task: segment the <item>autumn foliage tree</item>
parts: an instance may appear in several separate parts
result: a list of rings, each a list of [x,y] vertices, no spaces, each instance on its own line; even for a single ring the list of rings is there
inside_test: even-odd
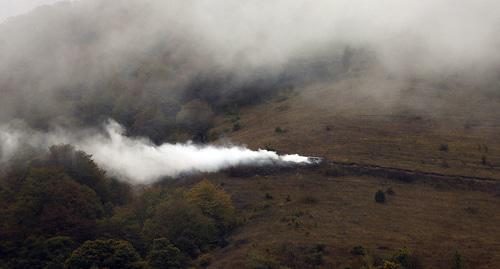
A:
[[[214,220],[217,228],[222,235],[233,228],[236,222],[236,218],[235,209],[232,203],[231,198],[228,194],[214,185],[214,184],[207,180],[203,180],[193,187],[186,195],[188,201],[193,204],[199,207],[204,215]]]
[[[96,240],[86,242],[72,253],[65,263],[65,268],[70,269],[85,269],[98,268],[121,269],[135,269],[144,268],[144,264],[141,262],[141,258],[129,242],[122,240]]]

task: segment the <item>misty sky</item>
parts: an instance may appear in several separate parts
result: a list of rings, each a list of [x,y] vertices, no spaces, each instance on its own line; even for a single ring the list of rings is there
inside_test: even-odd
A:
[[[34,9],[39,6],[47,4],[50,4],[61,1],[63,0],[0,0],[0,23],[9,17],[10,17],[26,13]]]

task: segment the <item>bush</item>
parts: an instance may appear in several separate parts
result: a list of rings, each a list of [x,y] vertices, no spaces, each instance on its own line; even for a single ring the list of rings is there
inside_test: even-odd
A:
[[[398,263],[399,264],[405,269],[421,269],[422,267],[421,263],[417,256],[415,256],[411,250],[407,248],[402,248],[395,253],[393,257],[393,261]]]
[[[382,268],[383,269],[402,269],[400,264],[390,261],[384,261]]]
[[[303,202],[306,204],[316,204],[318,203],[318,199],[312,196],[308,196],[310,195],[306,196],[303,198]]]
[[[286,132],[286,130],[285,130],[280,127],[276,127],[275,130],[275,132],[281,134]]]
[[[385,193],[381,190],[378,190],[375,195],[375,201],[378,203],[385,203],[386,199]]]
[[[324,262],[324,255],[323,251],[319,251],[316,249],[313,251],[312,251],[305,256],[305,263],[311,265],[315,267],[318,266],[322,265]]]
[[[484,154],[481,158],[481,164],[485,166],[488,165],[488,161],[486,156]]]
[[[366,251],[363,246],[359,245],[356,246],[352,248],[354,249],[351,250],[351,254],[357,256],[364,256],[366,253]]]
[[[448,152],[449,148],[448,144],[442,144],[439,146],[439,150],[444,152]]]
[[[235,122],[234,124],[233,122],[232,131],[234,132],[239,131],[241,128],[241,126],[239,122]]]
[[[454,255],[453,256],[452,265],[452,269],[462,269],[464,268],[463,259],[461,255],[458,251],[455,251]]]
[[[274,199],[273,198],[273,196],[271,194],[267,193],[265,195],[265,199],[270,200]]]

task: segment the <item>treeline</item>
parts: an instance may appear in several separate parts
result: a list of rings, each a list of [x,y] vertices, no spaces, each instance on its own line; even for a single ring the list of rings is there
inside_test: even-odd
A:
[[[52,146],[49,153],[27,155],[17,158],[0,180],[0,264],[0,268],[186,268],[197,257],[211,249],[226,245],[225,237],[237,224],[237,217],[229,195],[208,181],[202,181],[189,189],[171,189],[164,187],[153,187],[141,192],[135,191],[127,184],[107,176],[92,160],[91,156],[68,145]]]

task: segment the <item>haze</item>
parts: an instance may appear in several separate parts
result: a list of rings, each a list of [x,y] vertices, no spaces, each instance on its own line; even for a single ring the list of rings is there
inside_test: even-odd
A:
[[[45,5],[56,3],[62,0],[17,0],[13,1],[9,0],[0,0],[0,22],[4,21],[10,17],[25,14],[40,6]]]

